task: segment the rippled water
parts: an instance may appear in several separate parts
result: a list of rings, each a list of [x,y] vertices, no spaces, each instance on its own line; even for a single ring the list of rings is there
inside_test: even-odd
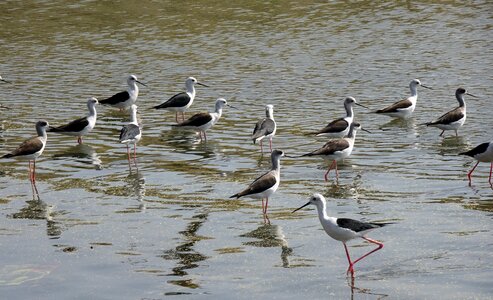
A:
[[[118,132],[129,116],[106,107],[98,107],[98,125],[79,147],[74,138],[50,134],[48,145],[37,166],[40,201],[34,200],[27,176],[27,162],[0,161],[0,292],[4,298],[157,299],[171,295],[214,298],[366,298],[490,298],[493,293],[490,282],[493,274],[491,231],[493,191],[488,184],[488,165],[480,164],[469,188],[466,175],[473,162],[456,154],[491,139],[492,34],[491,3],[484,1],[462,4],[458,2],[359,3],[296,1],[233,3],[229,1],[168,2],[118,2],[84,1],[62,5],[46,1],[5,1],[0,3],[2,26],[0,33],[0,74],[14,84],[0,84],[0,103],[12,107],[1,112],[0,152],[5,153],[34,133],[34,121],[44,118],[56,126],[86,114],[86,100],[92,96],[103,98],[124,89],[127,74],[135,74],[149,86],[141,88],[138,104],[145,135],[138,146],[138,171],[128,169],[125,146],[118,144]],[[270,166],[269,156],[262,156],[249,138],[255,122],[264,115],[264,104],[274,104],[278,130],[273,145],[294,157],[320,147],[326,140],[305,135],[344,114],[342,103],[347,95],[376,110],[408,94],[408,82],[415,77],[434,90],[420,89],[417,108],[411,120],[393,120],[356,107],[356,119],[372,133],[358,132],[354,154],[340,166],[340,181],[323,182],[327,163],[311,158],[283,159],[280,188],[269,202],[270,225],[263,222],[260,200],[228,199]],[[324,234],[313,209],[291,214],[314,191],[328,197],[329,214],[373,221],[391,221],[396,223],[368,235],[385,243],[385,247],[357,265],[354,283],[345,277],[346,261],[342,245]],[[240,110],[226,109],[220,122],[208,133],[209,142],[200,144],[196,135],[171,129],[175,114],[150,109],[184,88],[184,79],[193,75],[212,88],[199,87],[191,112],[212,110],[216,97],[224,97]],[[480,98],[466,98],[469,116],[458,136],[438,137],[440,130],[419,126],[457,105],[453,92],[461,85]],[[349,249],[355,257],[369,250],[369,245],[354,240]]]

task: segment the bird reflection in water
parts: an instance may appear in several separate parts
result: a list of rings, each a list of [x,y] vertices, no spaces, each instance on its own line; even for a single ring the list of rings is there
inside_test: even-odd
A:
[[[36,199],[26,201],[27,205],[21,208],[18,212],[8,216],[14,219],[21,219],[42,220],[46,220],[47,224],[47,236],[53,239],[57,239],[60,237],[62,230],[60,224],[54,220],[54,216],[56,216],[56,212],[52,209],[54,208],[43,201],[39,199],[39,193]],[[36,187],[34,185],[33,189]]]
[[[355,299],[355,298],[355,294],[359,294],[370,295],[376,296],[376,299],[382,299],[387,297],[390,295],[385,294],[372,292],[370,289],[364,288],[360,288],[356,286],[355,285],[355,277],[353,276],[347,276],[347,280],[348,286],[350,289],[351,300]],[[356,297],[356,298],[360,298],[358,297]]]
[[[53,155],[54,158],[65,158],[67,157],[72,158],[76,158],[76,161],[80,162],[84,164],[89,164],[94,166],[96,170],[102,170],[102,162],[99,157],[94,148],[89,145],[85,144],[77,144],[79,145],[72,146],[60,153]]]
[[[178,152],[185,153],[200,155],[204,158],[219,158],[224,157],[223,150],[220,142],[216,140],[208,140],[207,143],[201,143],[199,138],[198,140],[195,136],[190,136],[186,131],[173,129],[167,132],[163,132],[161,135],[161,141],[170,147]]]
[[[131,196],[136,198],[139,203],[138,210],[142,212],[145,211],[146,207],[144,200],[145,194],[145,178],[142,172],[130,170],[128,176],[124,179],[127,187],[128,187],[128,194]]]
[[[179,232],[182,236],[184,241],[173,249],[165,250],[161,257],[166,260],[178,260],[177,266],[172,269],[172,273],[168,274],[170,276],[185,276],[189,274],[185,270],[193,269],[199,266],[198,263],[207,259],[208,257],[194,250],[194,246],[196,242],[209,238],[207,237],[197,235],[197,232],[206,220],[207,220],[208,214],[204,213],[205,214],[199,214],[192,217],[193,221],[189,223],[184,231]],[[190,288],[196,288],[200,287],[199,284],[190,279],[184,279],[182,280],[170,280],[169,283],[180,286]]]
[[[249,241],[242,244],[257,247],[281,247],[281,255],[282,267],[286,268],[290,267],[289,257],[293,252],[292,248],[289,247],[281,226],[277,225],[267,224],[263,224],[256,229],[247,233],[240,235],[240,237],[245,237],[258,239],[255,241]]]

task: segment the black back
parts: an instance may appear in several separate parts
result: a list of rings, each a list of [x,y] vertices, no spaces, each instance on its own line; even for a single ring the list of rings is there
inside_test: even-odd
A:
[[[119,103],[127,101],[130,97],[129,93],[127,91],[123,91],[123,92],[118,93],[109,98],[102,100],[99,101],[100,104],[107,105],[115,105]]]
[[[488,148],[490,143],[483,143],[468,151],[460,153],[460,155],[466,155],[472,157],[473,157],[479,154],[486,152],[487,148]]]
[[[141,131],[139,126],[138,126],[134,124],[127,124],[121,129],[120,138],[119,137],[120,142],[126,140],[130,139],[134,139],[137,135],[139,135]]]
[[[189,95],[185,92],[183,92],[175,95],[165,102],[159,105],[154,107],[155,109],[159,109],[171,107],[183,107],[187,105],[190,101],[191,99]]]
[[[367,223],[352,219],[346,218],[338,218],[337,221],[337,225],[343,228],[349,229],[355,232],[359,232],[371,229],[382,227],[386,225],[385,223],[380,224],[372,223]]]

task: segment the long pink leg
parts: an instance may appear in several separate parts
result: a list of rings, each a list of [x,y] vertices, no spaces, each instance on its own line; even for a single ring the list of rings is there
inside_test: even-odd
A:
[[[35,183],[36,181],[36,160],[34,160],[33,162],[33,166],[32,179],[33,177],[32,182]]]
[[[265,208],[263,212],[265,214],[267,214],[268,204],[268,200],[270,199],[266,198]]]
[[[327,180],[328,182],[328,177],[327,177],[334,164],[336,164],[336,161],[334,160],[329,167],[327,171],[324,176],[326,182]]]
[[[263,153],[263,149],[262,140],[260,140],[259,145],[260,143],[261,153]]]
[[[262,211],[265,212],[265,205],[264,198],[262,198]]]
[[[178,112],[175,112],[175,119],[176,123],[179,123],[178,118]]]
[[[272,152],[272,140],[270,137],[269,141],[270,149],[271,154]]]
[[[475,169],[479,163],[479,160],[475,165],[470,171],[467,175],[469,180],[469,186],[473,185],[472,184],[472,174]]]
[[[369,238],[363,237],[362,238],[370,242],[378,245],[379,246],[361,257],[357,259],[353,262],[353,265],[357,263],[359,261],[371,254],[379,250],[384,247],[383,243],[377,241]]]
[[[133,161],[134,159],[134,164],[137,168],[138,169],[136,158],[136,144],[134,144],[134,157]]]
[[[185,116],[184,112],[181,112],[182,117],[182,121],[185,121]]]
[[[351,260],[347,246],[344,242],[343,243],[345,250],[349,265],[349,266],[346,273],[349,273],[354,274],[354,270],[353,267],[354,263]]]
[[[206,133],[207,132],[203,131],[204,137],[205,142],[207,142],[207,138]]]
[[[127,158],[130,163],[131,158],[130,157],[130,150],[128,144],[126,145],[127,149]]]

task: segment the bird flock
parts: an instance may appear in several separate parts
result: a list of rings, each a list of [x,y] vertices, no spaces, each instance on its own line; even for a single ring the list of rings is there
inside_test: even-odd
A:
[[[137,154],[136,145],[142,137],[142,129],[137,120],[137,100],[139,92],[138,84],[148,86],[133,75],[127,77],[128,89],[102,100],[92,97],[87,101],[88,115],[60,126],[50,126],[47,121],[41,120],[35,124],[37,135],[25,141],[9,153],[2,156],[1,159],[16,158],[29,161],[29,181],[34,185],[36,181],[36,160],[43,152],[47,143],[47,132],[77,137],[77,143],[83,143],[82,138],[91,132],[97,124],[97,104],[109,106],[122,110],[129,109],[131,119],[120,131],[119,142],[126,145],[128,162],[137,166]],[[330,237],[343,243],[349,266],[346,273],[354,275],[354,264],[383,247],[383,243],[366,237],[368,232],[392,223],[373,223],[344,218],[328,217],[326,200],[321,194],[315,193],[309,199],[308,203],[294,210],[293,213],[309,205],[315,205],[323,228]],[[337,183],[339,176],[336,163],[350,156],[354,147],[357,130],[370,132],[354,121],[353,105],[367,108],[352,97],[347,97],[344,101],[346,116],[332,121],[320,130],[308,133],[308,135],[330,138],[323,146],[298,157],[320,157],[331,162],[324,176],[325,181],[328,181],[329,172],[334,169]],[[268,201],[278,188],[280,183],[281,157],[289,157],[283,151],[273,149],[272,140],[276,133],[277,125],[274,119],[274,105],[267,104],[265,108],[266,117],[256,122],[251,138],[254,144],[259,143],[261,153],[264,153],[262,141],[268,138],[271,155],[271,169],[257,178],[245,188],[229,198],[251,197],[262,200],[262,210],[264,222],[268,222]],[[152,107],[156,109],[164,109],[175,113],[176,128],[189,128],[198,133],[202,143],[207,141],[206,131],[215,125],[221,117],[223,109],[227,106],[233,108],[224,98],[216,99],[214,111],[195,114],[185,120],[185,113],[192,105],[196,94],[195,85],[208,86],[199,82],[193,77],[188,77],[185,82],[186,91],[176,94],[163,103]],[[462,88],[458,88],[455,93],[459,106],[433,121],[420,124],[441,129],[440,137],[448,130],[457,131],[466,122],[466,110],[465,95],[476,97]],[[409,86],[412,95],[374,112],[396,118],[407,118],[411,116],[416,106],[418,95],[418,85],[431,90],[417,79],[413,79]],[[490,162],[489,184],[493,187],[491,179],[493,170],[493,141],[483,143],[468,151],[458,154],[473,157],[477,162],[467,174],[470,186],[472,182],[472,173],[480,162]],[[361,238],[378,247],[355,260],[351,260],[346,242],[356,238]],[[13,83],[4,79],[0,75],[0,82]],[[133,155],[131,155],[130,145],[133,145]],[[11,109],[1,105],[0,109]]]

